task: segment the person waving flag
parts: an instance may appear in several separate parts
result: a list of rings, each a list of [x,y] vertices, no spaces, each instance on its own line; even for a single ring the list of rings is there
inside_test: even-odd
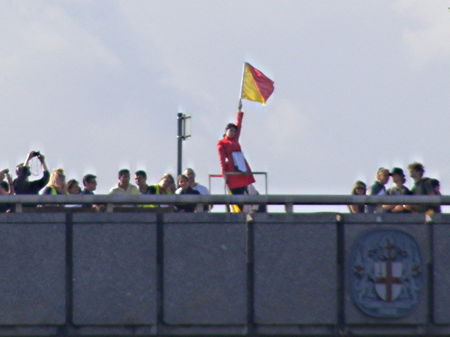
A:
[[[222,139],[217,142],[217,147],[221,171],[225,179],[226,184],[231,193],[235,195],[244,194],[249,194],[248,186],[255,182],[253,173],[244,155],[239,142],[244,114],[242,110],[242,99],[258,102],[265,104],[272,93],[274,89],[274,82],[257,69],[248,63],[245,63],[242,81],[241,94],[235,123],[228,123],[225,128],[225,132]],[[236,207],[242,212],[243,208],[241,204]]]
[[[232,194],[248,194],[247,186],[255,182],[251,169],[243,154],[239,141],[244,113],[242,111],[242,104],[240,100],[235,123],[228,123],[225,128],[225,132],[222,139],[217,142],[217,147],[221,172],[225,179],[226,184]],[[242,205],[238,205],[239,210],[243,211]]]

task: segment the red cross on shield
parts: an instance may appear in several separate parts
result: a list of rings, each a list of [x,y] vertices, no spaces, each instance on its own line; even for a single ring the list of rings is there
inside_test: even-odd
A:
[[[375,276],[375,288],[376,292],[380,298],[387,302],[391,302],[397,298],[400,294],[403,287],[403,283],[401,279],[403,266],[401,262],[393,262],[389,260],[385,262],[374,262]]]

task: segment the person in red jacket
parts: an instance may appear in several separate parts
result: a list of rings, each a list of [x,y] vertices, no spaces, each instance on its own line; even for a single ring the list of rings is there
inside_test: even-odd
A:
[[[239,138],[241,130],[243,116],[244,114],[241,110],[241,104],[240,102],[236,118],[236,124],[230,123],[226,125],[224,137],[217,142],[217,147],[222,174],[223,174],[227,185],[232,194],[243,194],[248,193],[247,186],[255,182],[253,175],[251,174],[251,170],[242,152],[239,142]],[[245,174],[239,174],[239,172],[247,173]],[[238,173],[236,174],[226,174],[228,173]]]

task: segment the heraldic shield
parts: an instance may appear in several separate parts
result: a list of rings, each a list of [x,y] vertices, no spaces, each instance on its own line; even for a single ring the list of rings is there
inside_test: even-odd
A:
[[[362,311],[371,317],[390,318],[398,318],[407,316],[418,302],[423,289],[423,266],[419,246],[413,237],[408,233],[398,230],[376,230],[364,234],[357,239],[353,245],[349,261],[348,276],[350,292],[355,305]]]

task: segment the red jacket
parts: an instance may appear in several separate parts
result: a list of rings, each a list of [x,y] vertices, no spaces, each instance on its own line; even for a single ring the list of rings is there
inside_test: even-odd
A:
[[[224,174],[227,172],[238,172],[234,165],[232,153],[235,152],[242,152],[239,142],[239,138],[240,134],[243,116],[243,112],[237,112],[236,121],[237,131],[234,137],[231,139],[224,135],[222,139],[217,142],[217,146],[222,174]],[[255,182],[255,180],[252,174],[245,175],[243,174],[234,174],[232,175],[225,175],[227,186],[231,189],[242,187],[246,186]],[[251,172],[251,170],[246,160],[245,159],[246,172]]]

